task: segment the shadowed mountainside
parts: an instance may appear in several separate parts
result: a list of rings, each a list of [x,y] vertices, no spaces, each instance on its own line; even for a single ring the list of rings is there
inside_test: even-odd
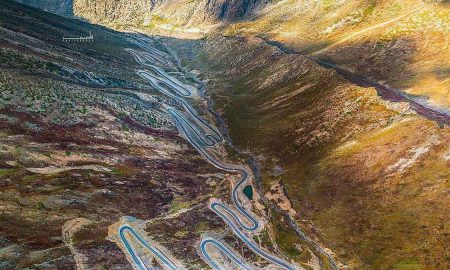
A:
[[[19,0],[14,0],[17,2],[27,5],[39,8],[45,11],[68,17],[73,15],[73,0]]]
[[[267,40],[277,41],[299,52],[375,81],[403,92],[427,106],[447,110],[450,105],[450,65],[449,61],[450,57],[450,5],[449,1],[401,0],[352,0],[348,1],[328,0],[293,1],[249,1],[245,0],[229,1],[145,1],[141,0],[127,1],[101,1],[77,0],[73,3],[74,15],[118,29],[131,28],[138,28],[163,35],[201,37],[215,31],[229,35],[260,36]],[[60,5],[40,1],[39,6],[50,11],[55,7],[66,6],[69,1],[61,1]]]
[[[379,97],[375,89],[355,86],[342,78],[334,71],[322,67],[302,55],[285,53],[258,38],[211,36],[204,41],[179,44],[177,40],[168,40],[184,57],[184,62],[201,70],[208,82],[210,93],[225,117],[233,141],[242,149],[247,149],[256,155],[261,166],[263,193],[288,210],[290,205],[276,195],[278,186],[283,186],[292,204],[295,219],[310,235],[314,235],[327,247],[337,253],[339,259],[351,269],[444,269],[449,266],[448,251],[449,221],[446,215],[449,199],[447,186],[450,178],[450,129],[416,115],[407,103],[388,102]],[[275,230],[274,237],[281,246],[287,238],[278,237]]]

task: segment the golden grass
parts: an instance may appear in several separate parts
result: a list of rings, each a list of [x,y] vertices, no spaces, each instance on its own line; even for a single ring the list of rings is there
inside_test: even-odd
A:
[[[442,107],[450,108],[450,73],[449,69],[450,65],[450,6],[427,3],[418,0],[344,1],[322,0],[312,6],[309,2],[293,1],[282,1],[269,6],[260,12],[254,20],[231,24],[224,29],[227,35],[244,35],[251,36],[263,34],[271,39],[280,41],[305,53],[315,53],[318,58],[329,60],[374,79],[384,81],[392,86],[416,95],[423,95],[430,98],[430,102]],[[383,72],[385,66],[391,66],[389,71]],[[393,57],[398,59],[392,63]],[[442,74],[436,74],[440,69]]]

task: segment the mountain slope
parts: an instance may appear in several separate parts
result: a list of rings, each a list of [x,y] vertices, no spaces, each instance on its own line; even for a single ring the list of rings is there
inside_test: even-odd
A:
[[[449,93],[450,85],[449,61],[450,13],[450,4],[446,1],[433,1],[411,0],[406,1],[388,0],[379,1],[365,0],[354,0],[350,1],[282,1],[268,6],[256,15],[253,20],[231,25],[224,30],[230,34],[235,33],[252,36],[258,35],[270,40],[275,40],[300,52],[329,63],[403,91],[412,97],[430,106],[446,110],[450,107]]]
[[[97,1],[89,0],[68,0],[48,1],[20,0],[17,2],[32,6],[64,16],[68,16],[73,15],[93,22],[121,28],[128,27],[165,30],[174,31],[192,27],[192,31],[198,31],[198,26],[207,27],[222,22],[233,21],[245,18],[249,16],[266,4],[266,0],[234,0],[230,1],[218,0],[211,1],[199,0],[156,1],[138,0],[127,1],[123,0],[101,0]]]
[[[326,69],[302,55],[284,52],[259,38],[221,36],[217,34],[195,44],[191,41],[166,40],[183,54],[185,63],[200,69],[208,81],[208,89],[223,115],[230,130],[230,136],[239,148],[247,150],[257,156],[261,169],[262,193],[289,211],[301,227],[325,246],[331,249],[349,269],[447,269],[449,225],[446,206],[450,201],[447,190],[450,178],[450,128],[417,115],[406,103],[389,102],[378,96],[376,89],[355,86],[330,69]],[[290,203],[278,195],[279,185],[285,190]],[[274,231],[274,237],[281,246],[286,240]]]
[[[232,140],[243,153],[229,146],[230,159],[254,155],[261,174],[256,180],[260,193],[273,206],[266,215],[268,226],[256,239],[261,246],[310,269],[328,269],[330,256],[344,269],[449,269],[449,227],[450,133],[448,125],[449,53],[449,1],[350,0],[273,1],[269,3],[257,1],[175,1],[165,2],[76,0],[74,6],[75,15],[110,27],[143,30],[177,36],[200,35],[200,40],[159,37],[183,56],[182,61],[205,79],[207,91],[224,117]],[[223,232],[223,238],[254,263],[262,263],[226,230],[219,219],[208,212],[205,201],[211,194],[224,193],[229,187],[221,181],[223,175],[210,167],[175,135],[175,126],[160,105],[166,100],[133,72],[139,67],[124,49],[146,50],[142,43],[165,51],[160,41],[116,32],[82,22],[68,20],[10,3],[1,3],[1,90],[2,160],[0,173],[3,209],[0,225],[6,236],[1,243],[1,255],[7,269],[37,266],[46,263],[67,269],[83,259],[92,267],[125,268],[125,258],[117,247],[105,239],[108,226],[126,214],[150,221],[145,230],[163,232],[155,239],[169,246],[174,256],[185,259],[193,269],[206,268],[194,247],[200,234],[213,230]],[[69,44],[61,42],[61,36],[78,36],[94,31],[96,42],[92,44]],[[174,74],[184,74],[171,59],[165,68]],[[60,230],[74,224],[76,231],[63,238]],[[445,116],[439,122],[427,112],[435,112]],[[202,100],[197,102],[203,112],[209,111]],[[144,103],[136,93],[150,95]],[[30,228],[38,228],[38,233],[30,234]],[[40,2],[49,9],[49,2]],[[78,220],[83,215],[88,221]]]
[[[38,0],[15,0],[18,2],[27,5],[39,8],[45,11],[51,12],[62,16],[72,16],[73,14],[73,1],[71,0],[44,0],[46,1]]]
[[[220,219],[209,210],[204,202],[210,194],[228,193],[217,187],[222,176],[207,163],[179,136],[171,118],[161,105],[167,99],[135,74],[135,69],[141,68],[124,48],[139,50],[165,50],[155,40],[139,35],[119,33],[81,21],[67,19],[9,1],[1,1],[0,6],[0,230],[0,269],[130,269],[130,265],[123,252],[110,237],[118,233],[108,229],[126,215],[145,220],[161,217],[166,219],[155,220],[151,225],[161,227],[157,234],[170,240],[170,251],[196,269],[206,267],[196,252],[195,244],[203,230],[224,229]],[[92,31],[95,42],[75,43],[62,42],[62,37],[85,35]],[[188,233],[177,233],[164,223],[185,224]],[[175,61],[169,57],[165,69],[182,74]],[[188,211],[188,207],[197,203],[198,207]],[[202,227],[197,227],[197,220],[202,220]],[[198,189],[205,181],[211,184]],[[179,75],[179,81],[188,79]],[[179,210],[185,214],[175,215]],[[229,186],[221,184],[224,189]]]
[[[202,37],[206,33],[216,31],[231,35],[260,36],[268,40],[281,42],[285,46],[312,57],[344,69],[400,91],[421,104],[449,113],[450,102],[449,98],[450,80],[449,66],[450,8],[448,1],[400,0],[385,0],[381,1],[367,0],[335,1],[316,0],[312,1],[234,1],[228,2],[178,1],[172,2],[160,1],[110,2],[79,0],[74,2],[74,13],[83,18],[117,28],[139,28],[165,35]]]

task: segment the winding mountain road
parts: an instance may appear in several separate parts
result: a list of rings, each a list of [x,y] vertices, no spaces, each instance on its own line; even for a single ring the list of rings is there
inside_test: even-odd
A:
[[[159,82],[163,82],[165,78],[158,78],[147,72],[140,69],[137,73],[142,77],[148,80],[153,87],[158,90],[163,94],[176,100],[182,107],[185,111],[189,113],[191,117],[195,120],[200,127],[208,131],[201,131],[196,128],[197,132],[203,134],[204,139],[202,143],[206,146],[213,146],[219,142],[223,141],[223,138],[219,132],[206,121],[201,117],[198,114],[194,108],[188,103],[181,98],[173,94],[169,91],[159,86]]]
[[[152,70],[138,70],[137,74],[148,81],[151,86],[165,95],[177,101],[183,109],[184,113],[169,105],[165,105],[166,112],[171,115],[179,131],[207,161],[217,168],[225,171],[239,174],[240,178],[233,187],[231,193],[231,199],[237,211],[216,199],[211,201],[209,208],[219,216],[226,223],[236,236],[242,240],[254,253],[280,268],[290,270],[303,269],[273,255],[263,249],[251,238],[252,234],[263,228],[259,221],[244,207],[240,199],[246,197],[238,195],[242,193],[242,187],[244,183],[250,182],[250,169],[242,165],[231,165],[220,162],[209,153],[207,149],[215,146],[224,140],[221,134],[204,119],[197,114],[196,110],[183,98],[193,98],[197,91],[195,87],[186,84],[171,76],[161,68],[149,63],[152,59],[146,59],[146,55],[131,49],[127,49],[133,56],[138,63],[148,67]],[[223,269],[218,261],[209,253],[208,246],[215,247],[241,269],[256,269],[247,263],[235,253],[218,240],[209,237],[201,240],[200,245],[200,252],[207,263],[214,269]],[[120,228],[119,233],[128,252],[135,262],[142,270],[147,269],[143,263],[123,236],[124,232],[128,231],[135,239],[155,256],[164,265],[170,269],[177,269],[175,264],[171,261],[159,250],[147,244],[130,226]],[[157,55],[162,57],[166,53]]]
[[[148,270],[153,269],[147,267],[142,260],[136,253],[132,246],[130,244],[125,235],[127,232],[143,246],[144,246],[146,250],[150,251],[159,261],[169,269],[174,270],[180,269],[181,268],[163,254],[160,250],[155,247],[150,245],[143,239],[141,237],[132,227],[126,225],[120,227],[118,233],[121,240],[127,251],[134,261],[136,266],[141,270]]]
[[[220,270],[222,269],[218,264],[214,262],[214,260],[209,254],[207,250],[207,245],[211,245],[215,247],[225,254],[228,257],[240,268],[246,270],[251,270],[256,268],[252,266],[251,266],[232,251],[230,249],[220,242],[214,239],[210,238],[206,238],[201,241],[200,247],[200,251],[201,251],[203,255],[209,263],[210,266],[215,270]]]
[[[287,262],[265,251],[241,230],[243,229],[249,232],[253,232],[261,229],[261,227],[256,219],[248,212],[244,208],[238,200],[238,193],[242,184],[248,181],[249,174],[245,170],[238,167],[236,168],[220,163],[209,155],[201,145],[201,141],[197,135],[194,128],[185,120],[181,118],[177,112],[172,109],[168,109],[168,111],[174,118],[180,131],[184,134],[187,139],[200,153],[204,158],[217,168],[232,172],[238,172],[241,174],[241,178],[233,188],[232,191],[232,200],[234,204],[239,211],[252,225],[248,226],[242,221],[241,217],[230,208],[221,202],[213,202],[209,204],[210,209],[223,219],[224,221],[239,238],[252,250],[257,254],[268,261],[273,263],[285,269],[293,270],[298,268],[292,266]],[[209,256],[206,250],[202,250],[204,257],[208,260]],[[209,261],[209,265],[214,265],[215,261]],[[222,246],[222,245],[219,241],[215,244]]]

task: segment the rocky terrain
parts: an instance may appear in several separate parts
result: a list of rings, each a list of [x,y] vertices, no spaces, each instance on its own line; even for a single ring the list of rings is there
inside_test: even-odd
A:
[[[169,244],[173,254],[185,256],[188,263],[197,269],[204,264],[197,254],[195,245],[200,233],[212,229],[223,229],[224,225],[206,206],[209,195],[229,192],[222,173],[210,166],[179,136],[171,118],[161,107],[168,100],[134,73],[138,66],[125,48],[143,49],[140,44],[155,48],[159,45],[138,35],[127,35],[79,21],[65,19],[11,2],[0,2],[0,209],[0,269],[131,269],[131,265],[117,245],[108,238],[108,228],[125,216],[145,220],[166,217],[153,222],[152,226],[163,226],[166,222],[181,224],[180,218],[190,228],[188,233],[172,233],[167,230],[158,230],[157,235],[164,236],[162,245]],[[95,40],[91,43],[67,43],[62,41],[62,36],[77,36],[90,31],[94,32]],[[192,205],[197,206],[184,215],[175,215]],[[174,72],[178,69],[175,64],[166,63]]]
[[[46,1],[20,0],[18,2],[36,7],[64,16],[75,16],[96,23],[100,23],[115,28],[140,28],[155,32],[177,32],[181,35],[187,32],[191,35],[200,35],[219,22],[234,21],[251,16],[256,10],[260,9],[268,2],[265,0],[233,0],[229,1],[221,0],[208,1],[202,0],[179,0],[175,1],[121,0],[68,0]]]
[[[406,1],[388,0],[379,1],[365,0],[344,1],[281,1],[268,6],[256,15],[254,19],[227,26],[225,31],[229,34],[237,34],[249,36],[260,36],[266,39],[280,42],[290,48],[319,60],[333,64],[386,85],[403,91],[414,98],[435,107],[448,111],[449,101],[450,75],[449,70],[450,6],[449,1],[433,1],[411,0]]]
[[[291,214],[302,229],[324,246],[337,253],[337,257],[350,269],[444,269],[449,266],[448,255],[449,226],[446,206],[450,201],[448,186],[450,178],[450,131],[449,127],[420,117],[407,103],[385,101],[378,95],[376,89],[355,86],[332,71],[299,54],[286,53],[258,38],[212,36],[198,43],[168,39],[168,43],[178,48],[187,63],[201,70],[209,80],[208,89],[225,117],[232,138],[238,147],[254,154],[261,166],[262,190],[266,197]],[[278,238],[280,246],[287,242],[286,238]]]
[[[45,1],[39,0],[17,0],[17,2],[27,5],[39,8],[43,10],[64,16],[72,16],[73,14],[73,1],[71,0],[43,0]]]
[[[422,103],[448,113],[450,78],[449,68],[450,4],[444,0],[431,1],[427,0],[385,0],[381,1],[369,0],[353,0],[349,1],[327,0],[295,1],[264,1],[260,0],[244,1],[144,1],[140,0],[122,1],[59,0],[56,4],[45,1],[21,1],[32,5],[64,15],[72,13],[81,18],[118,29],[138,28],[155,33],[177,37],[200,38],[214,31],[228,35],[255,36],[262,37],[266,40],[280,42],[285,48],[309,55],[315,59],[366,77],[375,82],[400,90],[409,97]]]
[[[202,239],[215,239],[256,267],[278,269],[275,265],[259,257],[211,210],[210,202],[212,197],[231,205],[230,184],[237,182],[237,174],[214,168],[178,133],[179,123],[167,109],[187,110],[187,103],[154,81],[157,78],[169,78],[166,87],[172,84],[181,85],[200,93],[203,87],[193,74],[182,67],[174,54],[156,38],[138,34],[120,33],[79,20],[67,19],[13,2],[2,3],[0,5],[0,127],[0,231],[0,269],[138,269],[121,233],[123,226],[130,226],[141,238],[187,269],[208,269],[207,262],[198,245]],[[310,239],[302,239],[290,223],[292,219],[277,208],[270,208],[256,191],[245,203],[245,208],[255,208],[264,225],[254,234],[247,233],[244,237],[272,256],[276,256],[307,269],[332,268],[333,259]],[[163,268],[163,264],[128,233],[125,238],[148,267]],[[208,101],[196,93],[188,110],[199,110],[198,116],[214,123]],[[225,162],[247,163],[239,154],[218,145],[212,151]],[[90,32],[94,35],[94,42],[66,42],[61,38],[83,36]],[[209,246],[207,251],[230,268],[234,264]],[[279,245],[273,236],[291,239]],[[155,64],[143,77],[138,73]]]
[[[194,87],[201,87],[190,75],[195,74],[205,82],[206,91],[219,114],[216,120],[233,143],[218,151],[229,161],[251,164],[254,169],[255,196],[263,202],[256,209],[267,225],[252,238],[260,247],[306,269],[450,269],[448,208],[450,172],[449,54],[450,8],[448,1],[397,0],[223,1],[75,1],[21,1],[58,14],[76,17],[106,26],[102,27],[75,20],[67,20],[10,2],[0,4],[0,123],[1,127],[0,198],[1,261],[0,269],[72,269],[129,269],[131,260],[123,254],[124,249],[114,231],[125,222],[135,224],[150,240],[193,269],[208,268],[195,247],[204,233],[218,236],[254,266],[272,268],[241,242],[207,206],[207,201],[214,195],[229,201],[230,182],[235,183],[235,177],[211,166],[177,134],[175,123],[163,108],[168,104],[178,106],[177,101],[163,95],[134,71],[142,68],[124,48],[145,51],[152,55],[174,50],[191,73],[181,68],[176,59],[153,59],[171,74]],[[78,36],[94,31],[95,43],[83,44],[62,43],[62,36]],[[112,31],[108,28],[140,31],[159,35],[155,39]],[[210,121],[206,100],[198,99],[192,104]]]

